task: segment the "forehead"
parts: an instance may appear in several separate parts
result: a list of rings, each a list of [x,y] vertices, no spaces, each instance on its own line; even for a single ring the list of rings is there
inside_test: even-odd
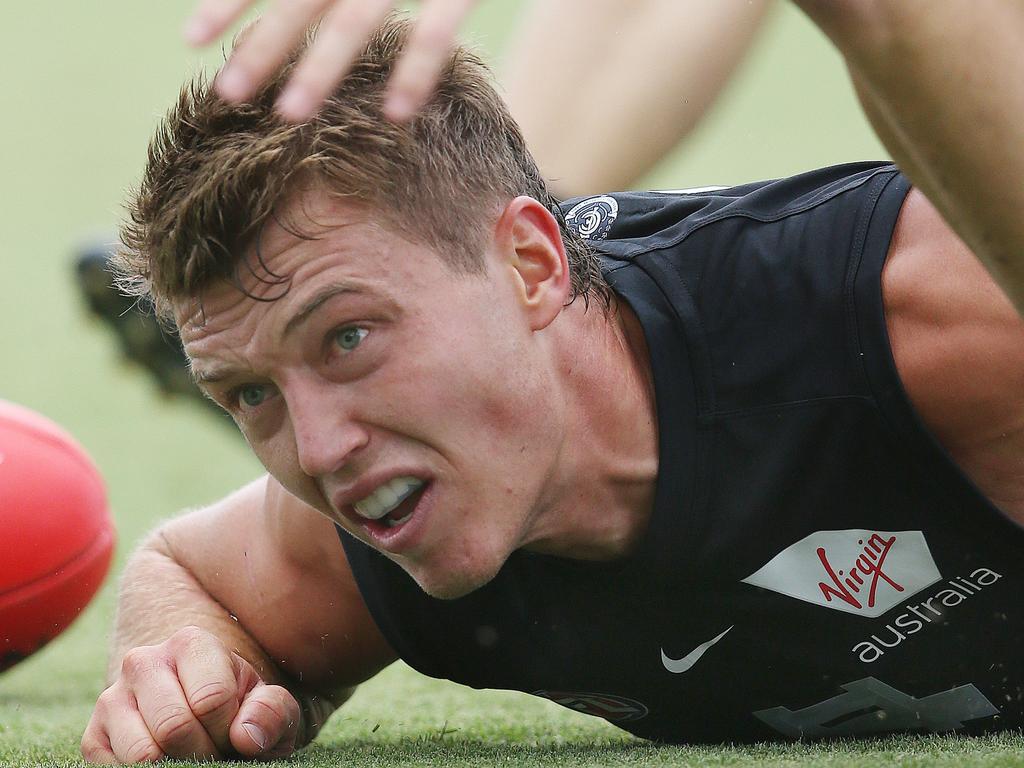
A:
[[[414,287],[409,283],[442,266],[441,259],[433,249],[410,241],[387,226],[368,206],[319,191],[309,191],[295,197],[267,222],[256,239],[240,257],[234,281],[219,281],[205,288],[199,295],[178,303],[174,308],[176,323],[185,342],[241,324],[246,316],[310,292],[327,280],[357,289],[387,293],[404,285],[407,291]]]

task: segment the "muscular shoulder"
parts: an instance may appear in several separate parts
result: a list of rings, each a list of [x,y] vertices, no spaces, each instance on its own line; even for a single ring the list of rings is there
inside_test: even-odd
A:
[[[188,513],[166,524],[161,532],[175,560],[188,569],[208,593],[236,618],[280,667],[291,676],[327,688],[341,688],[357,684],[394,659],[394,654],[378,631],[362,599],[332,523],[289,494],[270,478],[262,478],[209,507]]]
[[[924,423],[971,479],[998,505],[1018,519],[1024,519],[1024,415],[1024,322],[985,269],[921,193],[914,189],[907,198],[897,224],[883,276],[883,293],[888,331],[896,365],[907,394]]]

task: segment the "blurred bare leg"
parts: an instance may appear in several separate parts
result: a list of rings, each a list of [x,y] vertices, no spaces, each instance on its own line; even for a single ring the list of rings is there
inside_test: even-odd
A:
[[[652,167],[696,125],[743,58],[770,5],[769,0],[535,0],[523,15],[504,68],[505,95],[540,167],[558,195],[565,196],[626,188]]]

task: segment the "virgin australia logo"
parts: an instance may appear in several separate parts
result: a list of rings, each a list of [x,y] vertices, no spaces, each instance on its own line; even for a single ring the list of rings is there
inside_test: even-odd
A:
[[[850,529],[837,531],[819,531],[804,538],[785,549],[757,571],[741,581],[821,606],[875,618],[941,579],[922,532],[918,531],[891,532]]]

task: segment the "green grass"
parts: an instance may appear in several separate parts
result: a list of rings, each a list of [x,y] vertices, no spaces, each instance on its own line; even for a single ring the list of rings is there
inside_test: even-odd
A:
[[[314,745],[281,765],[317,767],[347,765],[367,767],[462,765],[478,768],[490,766],[780,766],[1024,766],[1024,739],[1018,734],[984,738],[902,736],[883,739],[816,744],[691,747],[655,746],[631,737],[602,722],[522,694],[471,690],[457,685],[427,680],[399,663],[359,690],[353,700],[334,716]],[[79,765],[75,742],[92,705],[85,675],[40,686],[40,673],[27,665],[12,676],[26,684],[6,686],[0,697],[0,766]],[[186,761],[168,761],[165,765],[195,765]]]
[[[0,39],[5,56],[0,78],[5,101],[0,136],[4,181],[0,190],[0,396],[37,409],[66,426],[93,455],[105,475],[120,536],[116,571],[142,533],[178,510],[209,502],[256,475],[259,469],[236,436],[192,407],[159,399],[139,372],[120,366],[112,340],[85,320],[70,281],[69,252],[83,234],[110,230],[126,190],[138,178],[149,134],[186,74],[219,60],[217,51],[198,57],[184,49],[177,34],[189,4],[109,0],[103,3],[23,3],[5,13]],[[1019,736],[969,740],[953,737],[911,738],[815,745],[695,748],[656,747],[630,738],[606,724],[521,694],[475,691],[423,678],[398,664],[361,689],[312,746],[288,765],[684,765],[703,766],[904,765],[1024,766],[1024,743]],[[726,183],[782,175],[829,163],[877,157],[883,154],[856,107],[839,60],[816,31],[788,6],[782,6],[731,90],[696,135],[645,182],[654,188]],[[102,684],[106,637],[114,603],[114,578],[72,628],[37,655],[0,677],[0,766],[78,765],[77,742]],[[496,0],[482,5],[471,30],[486,51],[499,53],[515,4]]]

